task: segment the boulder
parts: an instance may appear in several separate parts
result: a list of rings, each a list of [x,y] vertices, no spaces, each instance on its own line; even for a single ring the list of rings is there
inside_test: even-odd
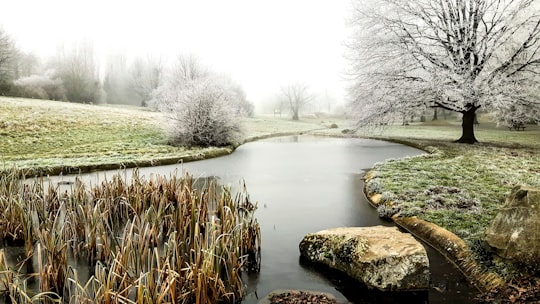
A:
[[[389,290],[394,291],[414,290],[427,289],[429,285],[429,261],[425,248],[409,234],[401,232],[395,227],[373,226],[375,227],[355,227],[330,229],[306,235],[299,245],[301,255],[311,262],[322,264],[342,272],[364,284],[369,288],[374,288],[385,291]]]
[[[527,265],[540,272],[540,189],[535,189],[530,187],[522,186],[520,187],[515,187],[507,198],[505,203],[488,228],[486,232],[486,239],[488,243],[496,252],[501,257],[516,261],[522,264]]]

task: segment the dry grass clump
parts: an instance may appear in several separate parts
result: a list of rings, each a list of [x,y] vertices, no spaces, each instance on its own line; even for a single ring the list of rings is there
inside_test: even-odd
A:
[[[40,301],[54,301],[80,303],[236,303],[243,295],[243,286],[240,275],[242,271],[258,271],[260,263],[260,230],[254,215],[257,206],[252,204],[244,186],[243,190],[234,198],[228,188],[219,189],[213,181],[197,181],[187,174],[168,178],[156,176],[146,180],[136,172],[128,182],[119,175],[90,188],[77,179],[69,191],[60,192],[60,188],[47,185],[41,180],[21,181],[12,173],[7,173],[0,179],[0,228],[3,233],[0,237],[6,241],[23,241],[26,245],[27,264],[37,258],[39,270],[35,274],[14,270],[6,262],[0,250],[0,292],[19,303],[32,303],[38,297]],[[77,270],[68,263],[69,257],[86,260],[93,269],[93,274],[87,282],[80,282]],[[39,280],[39,290],[33,290],[26,285],[27,279],[35,276]]]

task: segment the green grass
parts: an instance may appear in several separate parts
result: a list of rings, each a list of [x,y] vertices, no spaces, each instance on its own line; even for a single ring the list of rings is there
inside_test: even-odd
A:
[[[461,134],[461,121],[456,119],[448,120],[431,121],[423,123],[418,122],[412,123],[408,126],[392,125],[378,128],[364,129],[358,131],[366,136],[377,138],[412,139],[434,141],[452,141],[458,139]],[[488,117],[479,117],[480,124],[475,127],[475,135],[482,145],[513,147],[519,147],[540,148],[540,127],[536,125],[527,125],[526,131],[511,131],[504,125],[499,126],[490,121]]]
[[[169,145],[167,122],[160,113],[137,107],[102,105],[86,105],[45,100],[0,97],[0,161],[7,169],[16,166],[21,169],[28,168],[39,169],[48,173],[57,172],[62,168],[88,169],[116,168],[124,166],[146,165],[175,162],[181,160],[198,159],[207,155],[218,155],[231,152],[230,148],[188,148]],[[296,132],[325,128],[318,120],[295,122],[285,118],[281,119],[270,116],[244,119],[244,141],[277,133]]]

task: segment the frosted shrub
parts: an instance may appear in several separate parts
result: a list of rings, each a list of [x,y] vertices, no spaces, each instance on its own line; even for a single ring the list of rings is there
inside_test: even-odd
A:
[[[395,201],[395,197],[393,193],[389,192],[382,192],[381,195],[380,202],[383,203]]]
[[[175,143],[191,146],[222,146],[237,143],[240,133],[240,120],[236,110],[232,105],[234,101],[234,96],[227,86],[222,85],[218,79],[211,77],[206,77],[188,81],[179,86],[165,86],[158,89],[155,95],[153,102],[156,107],[170,118],[173,139]]]
[[[48,71],[43,75],[33,75],[17,79],[14,83],[17,90],[17,94],[23,97],[44,99],[61,100],[64,98],[65,91],[62,80],[60,78],[56,78],[54,71]]]
[[[235,144],[239,141],[240,133],[241,116],[249,114],[245,106],[247,102],[242,88],[228,77],[214,73],[202,64],[195,55],[179,55],[176,63],[165,82],[153,92],[153,98],[149,101],[148,105],[164,113],[171,120],[171,132],[174,143],[190,146],[223,146]]]
[[[415,206],[413,206],[400,211],[400,216],[403,217],[411,217],[420,215],[423,211],[422,208]]]

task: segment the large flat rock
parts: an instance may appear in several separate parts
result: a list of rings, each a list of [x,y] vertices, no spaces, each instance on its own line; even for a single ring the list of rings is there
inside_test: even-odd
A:
[[[427,289],[429,285],[429,261],[425,248],[410,234],[401,232],[395,227],[373,226],[375,227],[354,227],[334,228],[306,235],[299,245],[301,255],[312,262],[322,264],[342,272],[372,288],[395,291]]]

